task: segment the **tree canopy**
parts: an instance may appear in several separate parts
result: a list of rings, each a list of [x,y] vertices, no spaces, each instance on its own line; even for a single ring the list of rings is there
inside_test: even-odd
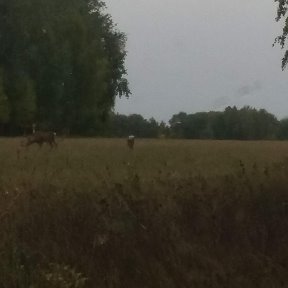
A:
[[[288,139],[288,119],[286,118],[279,121],[275,116],[264,109],[256,109],[249,106],[245,106],[241,108],[227,106],[224,111],[199,112],[191,114],[183,112],[173,115],[169,121],[169,125],[163,122],[158,123],[155,119],[151,118],[149,120],[138,114],[124,115],[111,113],[109,119],[103,127],[98,130],[98,136],[113,137],[126,137],[131,134],[139,138],[167,138],[190,139],[204,139],[255,140],[284,140]]]
[[[286,41],[288,33],[288,19],[287,15],[288,7],[288,0],[275,0],[273,1],[277,2],[278,9],[277,10],[277,14],[276,21],[280,21],[281,19],[285,19],[284,24],[282,31],[282,34],[277,37],[274,44],[277,43],[281,46],[282,49],[284,49],[286,45]],[[283,57],[282,62],[282,69],[285,69],[288,63],[288,50],[286,50]]]
[[[188,114],[181,112],[173,116],[169,122],[171,127],[170,132],[171,136],[175,138],[200,139],[228,139],[249,140],[272,139],[277,139],[279,135],[279,128],[281,131],[281,139],[287,137],[286,127],[281,124],[285,124],[285,122],[279,122],[274,115],[269,113],[263,109],[257,110],[248,106],[246,106],[240,109],[228,106],[223,112],[217,112],[213,111],[209,112],[200,112],[193,114]]]
[[[130,93],[127,80],[125,77],[126,71],[124,63],[126,54],[125,47],[126,35],[118,30],[112,20],[111,16],[105,13],[105,4],[100,0],[0,0],[0,124],[5,125],[12,131],[34,122],[45,128],[61,129],[68,128],[77,133],[85,132],[95,128],[99,122],[105,120],[113,107],[116,95],[128,97]]]

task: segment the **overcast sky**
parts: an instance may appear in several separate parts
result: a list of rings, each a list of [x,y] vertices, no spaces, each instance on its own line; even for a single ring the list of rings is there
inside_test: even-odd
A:
[[[276,6],[273,0],[207,0],[203,1],[189,0],[106,0],[107,9],[120,30],[126,33],[128,38],[127,45],[128,53],[126,63],[132,96],[128,99],[117,99],[115,110],[120,113],[129,114],[138,113],[147,118],[153,117],[157,120],[168,121],[172,115],[181,111],[192,113],[202,111],[223,110],[227,105],[240,107],[248,105],[258,108],[264,108],[279,118],[288,117],[288,70],[281,72],[281,61],[284,51],[276,47],[272,49],[272,43],[281,30],[281,25],[275,22],[276,12]]]

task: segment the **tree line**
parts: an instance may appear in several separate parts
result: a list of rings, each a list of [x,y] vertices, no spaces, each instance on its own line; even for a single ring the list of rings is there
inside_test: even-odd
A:
[[[162,122],[158,122],[152,118],[147,120],[143,116],[136,114],[129,115],[111,114],[108,121],[103,126],[101,131],[96,135],[108,137],[126,137],[131,134],[140,138],[165,138],[195,139],[252,140],[265,140],[288,139],[288,118],[278,120],[273,114],[269,113],[264,109],[257,109],[247,106],[240,108],[228,106],[223,112],[214,111],[189,114],[181,112],[172,116],[168,124]]]

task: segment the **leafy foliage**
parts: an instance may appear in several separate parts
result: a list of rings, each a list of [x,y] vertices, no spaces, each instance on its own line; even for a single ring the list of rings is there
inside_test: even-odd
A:
[[[2,71],[0,71],[0,124],[6,123],[9,121],[10,113],[10,106],[8,100],[8,98],[4,90],[4,86],[3,75]]]
[[[106,135],[116,137],[120,137],[127,136],[131,134],[137,137],[146,138],[157,138],[160,134],[160,127],[158,122],[153,118],[148,120],[144,119],[141,115],[137,114],[133,114],[128,116],[119,114],[112,114],[109,121],[109,125],[106,128]]]
[[[192,114],[187,114],[182,112],[173,116],[170,121],[171,129],[171,135],[176,138],[201,139],[237,139],[242,140],[273,139],[277,138],[279,126],[280,124],[276,117],[263,109],[257,110],[248,106],[238,109],[235,107],[227,107],[224,112],[204,112]]]
[[[277,43],[281,46],[282,50],[285,46],[288,33],[288,17],[287,19],[288,1],[286,0],[273,0],[278,3],[278,5],[276,21],[279,21],[284,18],[285,19],[284,24],[282,31],[282,34],[277,37],[274,44]],[[284,56],[282,60],[282,69],[285,69],[288,63],[288,50],[286,50],[284,54]]]
[[[8,123],[14,127],[30,124],[34,121],[46,127],[61,128],[69,128],[73,131],[79,133],[89,129],[105,119],[113,106],[116,95],[128,97],[130,93],[127,80],[123,78],[126,73],[124,63],[126,54],[125,47],[126,38],[124,34],[117,30],[110,16],[104,12],[105,5],[102,1],[94,0],[89,1],[85,0],[49,0],[0,0],[0,68],[6,81],[2,83],[1,87],[7,97],[11,106],[11,116]]]
[[[126,137],[131,134],[139,138],[172,138],[195,139],[220,139],[259,140],[288,139],[288,128],[287,119],[278,120],[275,116],[264,109],[257,109],[245,106],[240,109],[228,106],[223,112],[216,111],[204,112],[199,112],[192,114],[188,114],[183,112],[173,115],[169,121],[169,126],[163,122],[158,122],[152,118],[149,120],[138,114],[124,115],[111,113],[105,126],[99,126],[97,130],[91,131],[91,134],[108,137]]]

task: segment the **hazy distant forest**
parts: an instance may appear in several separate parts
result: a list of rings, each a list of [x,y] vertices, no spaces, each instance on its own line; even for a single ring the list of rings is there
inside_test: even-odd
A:
[[[288,139],[288,119],[284,119],[280,121],[272,114],[263,109],[258,110],[247,106],[240,109],[233,107],[228,107],[222,112],[201,112],[192,114],[188,114],[183,112],[173,115],[169,122],[169,126],[162,122],[158,123],[153,118],[148,120],[144,119],[141,115],[132,115],[128,116],[116,114],[112,114],[107,123],[102,135],[107,136],[113,136],[122,137],[131,133],[138,137],[149,138],[165,137],[170,138],[199,139],[225,139],[248,140],[259,140]]]

